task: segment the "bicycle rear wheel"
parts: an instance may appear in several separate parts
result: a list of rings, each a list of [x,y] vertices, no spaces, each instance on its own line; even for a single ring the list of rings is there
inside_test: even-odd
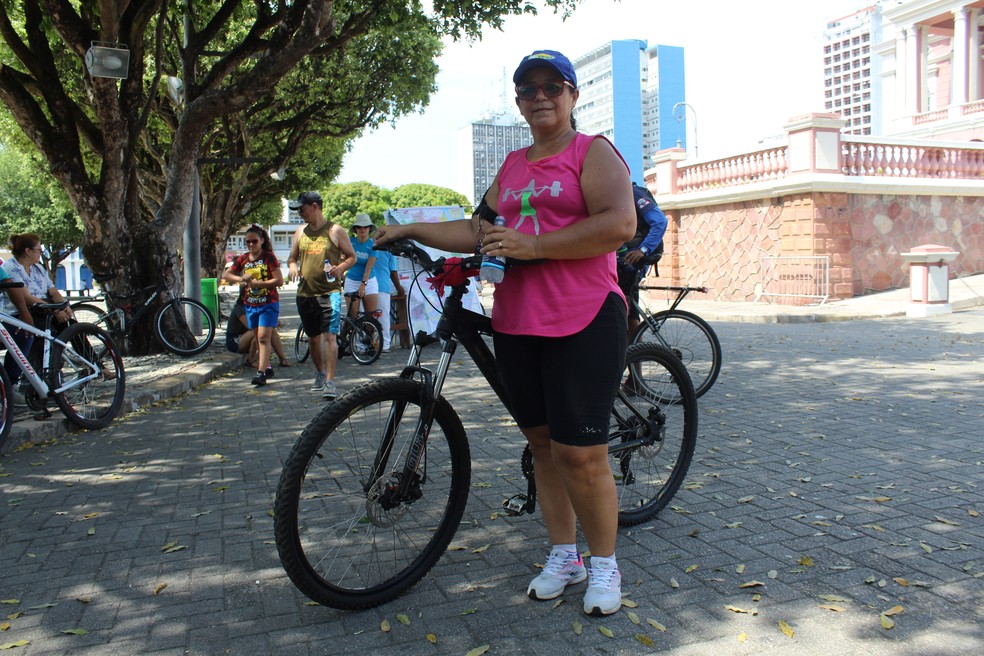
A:
[[[353,321],[351,330],[348,334],[348,342],[354,359],[361,364],[366,365],[372,364],[380,357],[383,347],[383,333],[381,325],[375,318],[363,316]]]
[[[618,521],[621,526],[631,526],[649,520],[667,505],[684,480],[696,446],[698,419],[696,395],[686,370],[673,354],[654,344],[635,344],[628,347],[626,358],[626,367],[613,408],[609,436],[609,459],[616,481],[618,500]]]
[[[202,304],[190,298],[180,297],[164,304],[155,316],[153,325],[155,337],[167,350],[178,355],[189,356],[201,353],[211,345],[215,335],[215,322],[210,311]]]
[[[693,382],[698,399],[711,388],[720,373],[722,357],[722,349],[718,338],[709,324],[699,316],[683,310],[665,310],[652,314],[652,322],[644,318],[630,340],[630,344],[651,342],[659,344],[670,350],[685,366]],[[658,331],[654,332],[654,326],[658,326]]]
[[[400,498],[397,490],[421,416],[420,400],[425,397],[423,383],[407,379],[389,379],[360,386],[326,406],[305,429],[288,455],[277,489],[274,521],[276,542],[283,567],[299,590],[316,602],[343,610],[373,607],[393,599],[419,581],[444,553],[462,519],[470,483],[470,451],[461,421],[445,399],[436,400],[432,425],[407,497]]]
[[[7,373],[4,368],[0,365],[0,448],[10,434],[13,421],[14,404],[13,399],[13,393],[14,389]]]
[[[75,303],[70,306],[74,316],[77,322],[97,325],[107,330],[106,311],[97,306],[85,303]]]
[[[309,354],[309,338],[304,331],[302,324],[297,330],[294,342],[294,355],[297,362],[301,363],[305,362]]]
[[[60,390],[54,397],[59,407],[68,419],[80,427],[88,429],[103,428],[115,418],[122,406],[125,390],[125,374],[122,356],[106,331],[91,324],[79,323],[68,326],[57,338],[66,344],[52,343],[49,383],[52,390]],[[61,389],[67,385],[73,385],[66,389]]]

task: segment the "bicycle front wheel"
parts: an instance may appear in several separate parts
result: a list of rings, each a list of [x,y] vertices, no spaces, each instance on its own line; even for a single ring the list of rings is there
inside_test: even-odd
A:
[[[294,342],[294,355],[297,362],[301,363],[305,362],[309,354],[309,338],[304,331],[302,324],[297,330]]]
[[[211,344],[215,335],[215,323],[211,313],[204,305],[190,298],[180,297],[164,304],[154,318],[154,331],[156,339],[168,350],[180,356],[192,356],[205,351]]]
[[[10,434],[13,421],[14,402],[13,401],[13,387],[8,375],[4,368],[0,365],[0,448]]]
[[[91,324],[79,323],[68,326],[57,338],[65,345],[55,341],[52,345],[49,384],[54,391],[56,403],[68,419],[82,428],[93,429],[106,427],[117,415],[122,405],[125,391],[125,375],[122,355],[105,330]]]
[[[698,398],[708,391],[717,379],[721,369],[722,351],[718,337],[709,324],[699,316],[683,310],[665,310],[653,314],[650,321],[644,318],[630,340],[630,344],[650,342],[659,344],[670,350],[685,366],[692,380]]]
[[[391,379],[362,385],[327,405],[304,430],[286,459],[276,494],[274,523],[276,542],[283,567],[298,589],[317,603],[341,609],[371,608],[393,599],[418,582],[444,553],[462,519],[470,483],[470,455],[464,429],[456,413],[442,396],[436,402],[430,431],[410,480],[404,481],[409,452],[420,429],[424,385],[410,379]]]
[[[698,419],[697,399],[687,371],[673,354],[654,344],[633,344],[627,350],[625,371],[613,406],[609,435],[609,459],[616,481],[618,500],[618,523],[623,526],[631,526],[649,520],[667,505],[684,480],[696,446]]]
[[[363,316],[353,322],[351,330],[348,334],[348,342],[354,359],[361,364],[369,365],[375,362],[381,356],[383,345],[383,333],[381,325],[375,318]]]

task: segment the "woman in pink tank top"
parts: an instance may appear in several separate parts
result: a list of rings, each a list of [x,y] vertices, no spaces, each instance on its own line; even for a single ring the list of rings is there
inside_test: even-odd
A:
[[[481,252],[531,263],[510,267],[495,290],[492,318],[496,356],[515,419],[533,451],[536,486],[551,547],[544,569],[528,586],[527,595],[537,600],[555,599],[570,585],[589,579],[582,608],[590,615],[608,615],[621,608],[620,577],[615,558],[618,498],[607,454],[608,422],[626,350],[626,305],[617,283],[614,251],[635,233],[635,216],[629,171],[609,140],[577,133],[572,113],[579,96],[576,75],[569,59],[557,51],[539,50],[523,58],[514,74],[517,106],[532,129],[533,145],[510,153],[471,220],[380,227],[375,237],[378,245],[406,237],[449,252]],[[576,540],[578,522],[593,557],[586,569]],[[497,214],[507,220],[501,228],[490,223]]]

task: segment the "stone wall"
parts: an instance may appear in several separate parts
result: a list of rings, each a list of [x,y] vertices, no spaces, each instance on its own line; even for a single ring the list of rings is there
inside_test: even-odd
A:
[[[761,256],[802,256],[825,255],[830,256],[830,299],[836,299],[909,286],[908,269],[900,254],[922,244],[939,244],[961,253],[950,265],[950,277],[984,272],[984,197],[957,197],[832,193],[810,193],[666,211],[670,223],[664,240],[665,252],[659,278],[651,277],[647,282],[655,284],[706,286],[711,290],[705,300],[752,301],[761,293]],[[776,302],[803,304],[811,300],[784,298]]]

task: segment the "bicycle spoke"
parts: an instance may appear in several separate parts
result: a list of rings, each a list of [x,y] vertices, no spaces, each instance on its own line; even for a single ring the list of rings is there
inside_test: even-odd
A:
[[[626,369],[612,413],[609,441],[611,467],[616,477],[620,525],[633,525],[649,519],[667,504],[682,483],[696,444],[697,420],[697,401],[687,373],[670,353],[652,344],[632,345],[627,352]]]
[[[298,587],[315,601],[341,608],[367,607],[392,598],[414,583],[436,562],[451,538],[464,508],[469,478],[467,448],[460,422],[444,401],[439,403],[421,464],[407,486],[406,497],[400,494],[407,454],[418,430],[420,383],[401,379],[369,384],[337,400],[314,419],[292,450],[278,489],[276,509],[277,544],[286,570]],[[392,410],[404,419],[394,426]]]

